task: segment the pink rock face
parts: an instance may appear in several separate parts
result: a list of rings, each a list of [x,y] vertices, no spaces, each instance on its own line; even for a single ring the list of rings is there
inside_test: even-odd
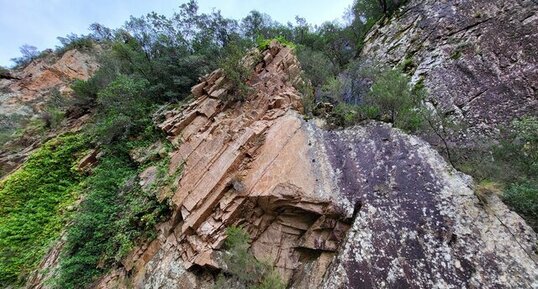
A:
[[[49,55],[33,61],[21,70],[11,71],[8,77],[0,78],[0,116],[4,118],[3,126],[18,128],[27,121],[37,116],[42,112],[46,102],[57,91],[66,97],[70,97],[71,85],[73,81],[77,79],[86,80],[98,69],[97,61],[92,54],[75,50],[68,50],[60,57]],[[26,158],[41,142],[41,138],[36,135],[27,134],[22,137],[21,143],[24,149],[10,149],[8,144],[0,149],[0,177],[9,173],[19,166]],[[69,120],[68,124],[62,128],[64,131],[77,130],[87,121],[88,116],[83,116],[77,119]],[[97,46],[95,53],[101,49]]]
[[[243,225],[253,237],[252,251],[258,258],[268,260],[277,267],[286,280],[290,279],[294,271],[301,266],[299,260],[302,254],[296,249],[301,247],[334,252],[349,226],[343,215],[339,213],[329,200],[316,197],[314,193],[315,183],[311,160],[307,157],[308,139],[302,128],[305,122],[294,111],[302,110],[300,97],[292,84],[298,81],[298,64],[290,49],[274,44],[271,49],[264,52],[264,64],[249,80],[255,92],[247,97],[247,101],[233,104],[233,107],[225,109],[225,104],[215,96],[235,92],[226,90],[227,81],[219,70],[205,77],[200,85],[193,87],[193,94],[198,96],[194,103],[177,115],[169,117],[161,126],[170,136],[171,142],[181,144],[172,156],[171,169],[184,165],[184,173],[171,199],[181,220],[175,227],[177,247],[188,269],[193,265],[221,268],[217,260],[213,259],[215,250],[219,250],[225,235],[226,228],[232,225]],[[340,230],[331,240],[321,240],[333,230]]]
[[[62,55],[59,59],[51,59],[47,56],[42,59],[35,60],[21,70],[13,73],[13,79],[0,81],[0,87],[11,92],[5,95],[5,100],[0,103],[0,113],[5,114],[22,113],[39,112],[43,101],[47,99],[52,89],[57,89],[61,92],[68,92],[71,82],[76,79],[86,80],[97,70],[98,66],[96,59],[90,54],[74,50],[69,50]]]

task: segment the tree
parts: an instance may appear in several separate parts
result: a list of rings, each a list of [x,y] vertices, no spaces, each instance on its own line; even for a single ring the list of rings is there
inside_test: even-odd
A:
[[[424,90],[416,90],[409,86],[409,78],[398,70],[388,69],[378,76],[372,86],[370,93],[365,96],[365,103],[378,109],[380,113],[380,119],[394,123],[395,126],[403,129],[412,131],[418,129],[422,121],[422,116],[420,112],[425,94]]]
[[[19,49],[24,58],[30,59],[32,60],[35,58],[39,55],[39,53],[38,49],[34,46],[26,44],[24,44],[24,45],[19,48],[21,49]]]
[[[245,36],[253,40],[259,35],[260,35],[266,38],[270,38],[269,31],[272,26],[273,26],[273,22],[270,16],[266,14],[261,13],[257,11],[253,10],[242,20],[242,29]]]
[[[22,55],[21,57],[17,58],[12,58],[11,61],[15,62],[16,66],[20,67],[28,64],[33,60],[39,56],[39,52],[37,48],[34,46],[26,44],[23,44],[19,49]]]
[[[94,40],[99,41],[111,41],[113,38],[113,33],[112,29],[108,28],[105,26],[101,24],[97,23],[94,23],[90,25],[89,29],[91,32],[91,36]]]

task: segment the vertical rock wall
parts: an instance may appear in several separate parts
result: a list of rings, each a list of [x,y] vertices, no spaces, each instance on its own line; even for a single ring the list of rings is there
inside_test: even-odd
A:
[[[508,124],[513,118],[525,115],[538,115],[538,48],[538,4],[531,0],[517,0],[513,1],[497,0],[487,1],[465,0],[452,1],[444,0],[412,0],[392,19],[386,21],[375,27],[366,38],[361,58],[393,66],[404,64],[411,70],[415,81],[423,80],[430,93],[430,102],[444,113],[455,116],[460,120],[469,124],[468,134],[460,137],[465,141],[471,140],[484,134],[495,135],[498,124]]]

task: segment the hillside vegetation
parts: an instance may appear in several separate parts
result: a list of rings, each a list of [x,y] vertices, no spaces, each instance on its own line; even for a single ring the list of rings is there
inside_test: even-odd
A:
[[[217,11],[207,14],[199,12],[195,0],[181,5],[179,11],[168,17],[154,13],[139,17],[131,17],[121,28],[111,29],[99,24],[92,24],[88,35],[71,35],[63,39],[63,46],[57,49],[58,53],[70,49],[90,49],[97,44],[103,49],[100,55],[100,69],[87,81],[76,81],[72,84],[73,96],[54,105],[57,114],[42,115],[38,120],[40,129],[50,130],[65,118],[75,118],[88,113],[91,121],[80,133],[61,135],[47,142],[31,156],[23,166],[0,182],[0,286],[22,285],[67,224],[65,246],[61,256],[60,268],[51,282],[56,288],[84,288],[117,265],[136,244],[155,238],[154,226],[169,215],[167,200],[158,202],[155,188],[147,192],[140,187],[138,174],[150,165],[167,166],[168,159],[163,155],[142,163],[133,160],[131,151],[146,148],[156,141],[168,142],[154,126],[159,110],[165,106],[178,108],[191,99],[190,88],[198,82],[199,77],[220,67],[234,84],[237,95],[225,100],[233,102],[246,101],[249,91],[245,84],[249,75],[241,63],[242,56],[253,47],[264,48],[273,39],[293,48],[302,65],[305,84],[299,88],[303,94],[306,118],[323,117],[332,129],[355,125],[371,119],[390,123],[408,132],[425,134],[441,133],[436,128],[451,121],[427,110],[423,103],[428,93],[421,82],[411,83],[405,66],[394,68],[364,62],[359,56],[366,33],[381,19],[397,13],[404,1],[386,1],[356,0],[349,11],[348,25],[332,22],[313,27],[300,17],[286,25],[276,22],[268,15],[253,11],[240,21],[226,18]],[[537,118],[525,118],[508,127],[500,143],[479,152],[470,152],[453,160],[457,167],[485,182],[496,182],[508,204],[521,214],[537,229],[538,223],[538,173]],[[281,288],[280,279],[264,265],[251,259],[246,250],[248,239],[238,228],[231,228],[227,244],[230,254],[241,254],[241,261],[250,263],[235,266],[255,266],[245,271],[232,267],[229,280],[221,279],[222,284],[244,281],[253,286],[269,285],[255,288]],[[90,175],[75,170],[77,162],[92,147],[101,153]],[[21,66],[39,56],[34,50],[16,61]],[[255,281],[243,273],[257,269],[263,271]]]

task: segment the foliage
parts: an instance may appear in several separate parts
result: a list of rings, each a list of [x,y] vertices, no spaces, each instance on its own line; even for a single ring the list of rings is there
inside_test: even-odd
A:
[[[241,21],[224,18],[219,11],[200,13],[195,0],[181,5],[178,12],[168,17],[154,13],[139,17],[131,17],[120,29],[111,29],[96,23],[92,24],[88,35],[69,35],[59,38],[61,44],[55,51],[60,54],[69,49],[90,50],[96,44],[104,48],[99,57],[99,70],[87,81],[73,81],[74,98],[58,101],[56,94],[47,105],[43,115],[15,134],[40,134],[59,125],[63,117],[75,117],[92,112],[92,125],[86,132],[104,153],[93,173],[83,185],[86,196],[67,235],[67,241],[56,286],[60,288],[78,288],[88,284],[120,260],[138,240],[148,237],[153,226],[166,211],[166,206],[157,202],[151,193],[142,191],[138,185],[137,175],[147,164],[137,164],[129,159],[128,150],[158,137],[151,123],[151,113],[156,106],[171,102],[181,101],[189,97],[191,88],[201,76],[221,66],[232,85],[232,92],[224,100],[236,101],[245,99],[249,92],[247,84],[251,71],[243,56],[256,43],[262,50],[274,39],[295,50],[303,66],[305,81],[298,88],[304,95],[305,110],[309,114],[313,112],[317,95],[336,103],[332,121],[338,125],[350,125],[364,119],[375,118],[393,122],[398,126],[411,129],[416,125],[413,118],[418,96],[413,93],[400,74],[375,76],[371,94],[354,93],[355,82],[341,82],[339,75],[344,69],[352,67],[361,47],[365,35],[375,22],[383,17],[378,7],[362,5],[374,1],[358,0],[354,6],[353,19],[349,26],[331,21],[314,27],[298,16],[295,24],[282,25],[263,13],[253,11]],[[225,273],[228,278],[220,278],[218,282],[252,288],[284,288],[281,279],[268,265],[258,261],[248,253],[248,235],[242,234],[240,229],[230,228],[227,242],[229,270]],[[20,64],[24,65],[38,56],[37,49],[26,46]],[[22,274],[26,274],[40,254],[34,254],[33,260],[21,258]],[[17,277],[13,270],[4,275],[10,283]],[[161,179],[166,164],[165,160],[160,160],[159,173]],[[167,185],[174,176],[158,181],[157,186]],[[50,166],[49,174],[59,174],[55,166]],[[4,138],[13,135],[13,130],[5,130]],[[78,189],[80,178],[71,183]],[[69,177],[56,178],[67,183]],[[46,248],[46,244],[41,244],[34,249]],[[42,219],[55,218],[53,213]],[[72,163],[67,161],[62,164],[69,167]],[[42,238],[49,242],[55,238]]]
[[[528,176],[538,177],[538,117],[526,117],[514,121],[511,126],[505,134],[507,135],[494,152],[496,158],[502,161],[514,163],[521,175]]]
[[[24,117],[26,116],[18,114],[14,114],[10,115],[0,115],[0,145],[3,145],[14,138],[15,131],[22,125]]]
[[[425,92],[423,88],[418,88],[410,86],[410,79],[404,74],[398,70],[389,69],[383,70],[374,70],[368,72],[373,79],[373,82],[369,92],[363,95],[360,89],[353,88],[354,83],[354,79],[344,78],[343,79],[337,78],[330,79],[321,89],[320,94],[321,97],[337,103],[329,118],[329,123],[334,126],[349,126],[366,119],[374,119],[393,123],[395,127],[410,131],[414,131],[421,128],[423,120],[422,108],[422,102],[425,96]],[[346,91],[350,92],[353,95],[346,98],[351,99],[358,100],[358,104],[354,103],[347,103],[344,95]],[[353,96],[356,92],[360,96]],[[351,74],[352,78],[355,72]],[[365,73],[364,71],[359,74]]]
[[[74,49],[81,51],[91,51],[94,46],[94,40],[89,36],[79,35],[72,33],[62,37],[57,37],[57,38],[61,45],[56,47],[56,54],[60,55],[69,50]]]
[[[227,267],[226,272],[227,276],[220,274],[214,288],[228,288],[275,289],[284,289],[285,285],[278,274],[269,265],[259,261],[252,255],[248,251],[250,239],[249,235],[243,228],[232,226],[227,229],[227,237],[225,243],[226,251],[224,257],[224,261]]]
[[[117,144],[108,150],[86,182],[86,196],[72,226],[68,230],[67,239],[61,262],[60,273],[55,286],[59,288],[81,288],[89,284],[113,265],[117,264],[132,248],[137,240],[141,238],[151,238],[151,232],[158,221],[167,213],[168,207],[164,204],[159,203],[156,199],[153,192],[144,192],[138,184],[137,175],[139,171],[135,163],[131,161],[124,149],[131,145],[125,142]]]
[[[76,162],[86,147],[84,138],[80,135],[64,135],[51,140],[31,155],[27,162],[18,170],[7,177],[0,184],[0,287],[6,287],[15,282],[22,282],[37,265],[47,250],[50,243],[56,239],[69,217],[68,206],[72,204],[80,191],[79,183],[83,177],[74,169]]]
[[[397,9],[407,2],[407,0],[355,0],[351,8],[350,14],[354,16],[349,27],[354,36],[355,44],[359,54],[364,44],[364,40],[367,34],[372,28],[377,23],[385,17],[389,17],[398,10]]]
[[[535,230],[538,230],[538,117],[525,117],[519,120],[516,120],[512,123],[511,128],[499,146],[494,149],[494,156],[497,163],[501,163],[513,172],[517,173],[512,180],[507,181],[508,185],[504,197],[505,202],[524,217]]]
[[[370,119],[375,119],[379,114],[379,110],[376,106],[363,105],[359,105],[349,104],[342,102],[337,104],[332,111],[327,120],[330,125],[334,127],[344,127],[351,126],[365,120]]]
[[[250,89],[246,83],[252,72],[252,67],[249,67],[245,60],[246,60],[245,56],[247,52],[248,42],[244,41],[234,41],[229,43],[225,48],[226,52],[224,56],[220,59],[219,65],[227,79],[231,85],[229,93],[223,96],[223,100],[232,102],[239,101],[244,101],[250,91]]]
[[[314,50],[306,46],[299,45],[296,50],[297,57],[305,74],[304,76],[311,81],[311,83],[314,87],[318,87],[323,85],[327,80],[333,78],[337,72],[336,68],[328,56],[322,52]]]
[[[40,54],[38,50],[35,46],[24,44],[19,49],[22,55],[21,57],[16,58],[12,58],[11,61],[15,63],[15,67],[22,67],[28,65],[32,60],[36,59],[39,55]]]
[[[470,150],[455,149],[455,164],[458,169],[473,176],[480,182],[495,181],[503,188],[503,200],[523,217],[534,229],[538,231],[538,218],[537,214],[538,198],[538,117],[525,117],[515,121],[505,129],[498,144],[492,144]],[[488,140],[482,142],[488,145]]]
[[[284,36],[280,35],[274,38],[264,38],[263,36],[259,35],[256,39],[256,43],[259,50],[262,51],[268,48],[271,42],[275,41],[283,45],[292,49],[296,49],[296,45],[292,42],[286,39]]]
[[[64,118],[68,100],[62,95],[58,89],[53,89],[50,93],[49,97],[45,103],[42,111],[40,117],[43,122],[46,129],[53,129],[58,128]]]
[[[535,231],[538,230],[538,182],[536,178],[529,180],[513,183],[507,188],[503,195],[503,200],[517,212],[523,216],[523,217]]]
[[[140,132],[146,127],[151,124],[150,113],[151,105],[148,96],[145,94],[148,84],[147,80],[141,79],[135,79],[124,75],[120,75],[105,88],[98,93],[97,102],[98,113],[96,122],[91,133],[98,142],[106,144],[112,143],[113,141],[125,139]]]
[[[397,127],[411,131],[417,130],[421,126],[422,122],[421,114],[418,112],[421,108],[421,103],[425,96],[423,91],[417,91],[409,86],[409,79],[404,74],[397,70],[388,70],[379,75],[373,84],[370,92],[365,99],[366,104],[375,107],[379,110],[379,118],[393,123]]]

